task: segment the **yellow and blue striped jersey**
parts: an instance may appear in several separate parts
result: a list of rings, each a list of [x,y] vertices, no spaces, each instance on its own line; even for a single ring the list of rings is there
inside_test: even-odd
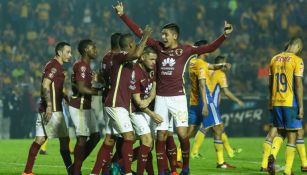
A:
[[[199,103],[200,95],[198,85],[198,81],[202,79],[204,79],[206,80],[206,84],[207,88],[209,83],[209,73],[208,69],[209,63],[201,59],[195,58],[194,58],[190,61],[189,68],[189,75],[191,83],[190,103],[190,105],[198,105]]]
[[[226,74],[221,70],[217,70],[215,71],[211,71],[210,74],[210,84],[209,88],[210,94],[213,99],[214,104],[217,105],[219,104],[220,95],[221,91],[221,87],[222,88],[228,87],[228,84]]]
[[[303,59],[294,54],[286,52],[283,52],[273,57],[270,64],[270,75],[272,78],[272,98],[272,106],[281,106],[294,107],[298,106],[295,93],[295,81],[294,77],[297,76],[301,77],[303,76],[304,66]]]

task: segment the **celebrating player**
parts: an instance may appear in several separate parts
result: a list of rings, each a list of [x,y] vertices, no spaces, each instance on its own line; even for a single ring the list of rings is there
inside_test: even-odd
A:
[[[42,76],[41,91],[41,100],[39,110],[39,114],[36,121],[36,135],[35,140],[32,144],[30,148],[26,166],[24,170],[23,175],[33,175],[32,170],[36,156],[41,146],[45,142],[47,138],[59,138],[60,144],[60,152],[64,162],[67,169],[71,166],[72,163],[69,150],[69,141],[68,130],[66,126],[63,114],[62,104],[62,100],[64,99],[63,87],[65,78],[63,66],[62,66],[64,62],[69,62],[72,56],[71,53],[71,45],[65,42],[61,42],[56,45],[55,50],[55,57],[53,58],[45,65]]]
[[[152,47],[158,52],[157,67],[157,95],[155,101],[155,112],[162,117],[163,121],[157,128],[157,139],[156,150],[158,166],[158,172],[160,175],[165,173],[166,166],[165,161],[166,156],[165,143],[170,120],[169,117],[169,113],[174,120],[182,151],[183,163],[182,175],[189,174],[189,161],[190,147],[189,138],[187,133],[188,121],[187,103],[183,85],[183,80],[182,76],[184,71],[184,68],[190,56],[194,54],[201,54],[214,51],[226,38],[226,36],[232,32],[232,26],[225,21],[224,34],[211,44],[199,47],[193,47],[189,45],[183,45],[178,42],[180,32],[178,26],[173,23],[168,24],[162,27],[162,42],[157,41],[149,37],[147,44]],[[118,3],[114,8],[119,16],[138,37],[142,37],[142,30],[132,21],[124,13],[124,8],[122,3]]]
[[[95,43],[92,40],[86,39],[80,41],[78,45],[78,50],[81,56],[81,58],[75,62],[73,67],[72,82],[72,88],[73,94],[70,100],[69,107],[69,111],[71,115],[72,120],[76,130],[77,142],[75,146],[74,153],[74,159],[73,174],[77,175],[81,174],[81,169],[82,163],[95,147],[99,141],[100,137],[98,132],[98,128],[95,116],[91,114],[91,103],[92,95],[98,95],[99,90],[92,87],[92,82],[97,82],[97,77],[95,73],[91,70],[90,64],[91,60],[95,59],[97,55],[97,51]]]

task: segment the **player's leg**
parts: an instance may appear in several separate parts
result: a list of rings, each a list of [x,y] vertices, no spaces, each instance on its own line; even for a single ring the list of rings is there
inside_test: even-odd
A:
[[[287,137],[288,141],[286,149],[286,154],[285,156],[286,160],[284,173],[287,175],[290,175],[292,172],[292,167],[295,155],[296,147],[296,143],[298,131],[300,129],[302,129],[302,121],[298,119],[297,120],[298,108],[296,107],[283,107],[283,116],[285,120],[286,121],[285,126],[287,133]]]
[[[61,137],[59,138],[60,146],[60,153],[63,160],[66,168],[69,173],[73,172],[72,171],[72,160],[70,154],[69,145],[70,139],[67,135],[66,137]]]
[[[304,131],[305,130],[302,129],[298,130],[296,144],[296,148],[299,154],[301,162],[301,171],[303,172],[307,172],[307,165],[306,152],[304,140]]]
[[[167,137],[166,144],[166,154],[169,161],[171,172],[171,173],[176,174],[177,162],[181,161],[182,154],[181,153],[181,148],[176,146],[175,141],[173,136],[174,128],[173,130],[174,125],[173,118],[171,118],[169,125]]]
[[[190,147],[190,143],[188,133],[188,114],[186,97],[184,96],[174,96],[176,97],[171,97],[167,99],[167,101],[169,108],[171,114],[174,119],[175,124],[177,131],[178,138],[180,143],[180,145],[182,152],[182,158],[183,162],[182,169],[181,173],[182,175],[189,174],[189,161]]]
[[[272,126],[269,131],[263,144],[263,152],[262,159],[261,170],[259,171],[263,171],[265,172],[267,171],[268,159],[269,155],[271,154],[271,150],[272,142],[274,138],[277,134],[277,128]]]
[[[39,154],[43,155],[47,155],[47,147],[48,139],[47,138],[45,142],[44,143],[44,145],[43,143],[40,149]]]
[[[155,128],[157,132],[156,141],[156,154],[158,169],[158,175],[164,175],[165,173],[165,169],[167,169],[167,165],[166,146],[167,133],[169,125],[168,107],[166,102],[166,98],[168,97],[159,96],[156,96],[155,102],[155,106],[154,111],[162,117],[163,121],[162,123],[161,123]]]
[[[203,144],[207,131],[207,129],[205,129],[205,128],[201,126],[197,132],[195,138],[194,137],[194,142],[191,152],[191,158],[201,158],[202,156],[199,152],[200,149],[202,144]]]

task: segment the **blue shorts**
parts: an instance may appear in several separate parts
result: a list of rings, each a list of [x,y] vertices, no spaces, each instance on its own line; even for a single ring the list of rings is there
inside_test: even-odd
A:
[[[204,105],[199,105],[195,106],[190,106],[188,112],[188,124],[191,125],[195,125],[199,126],[201,124],[203,120],[202,111],[202,106]]]
[[[302,120],[298,119],[297,120],[298,111],[298,107],[290,107],[278,106],[274,106],[273,109],[272,113],[273,115],[273,123],[274,127],[276,127],[280,129],[293,130],[298,130],[302,128]]]
[[[208,116],[204,117],[203,122],[203,126],[205,129],[210,127],[218,125],[222,123],[222,120],[221,115],[217,106],[213,103],[209,103],[208,106]]]

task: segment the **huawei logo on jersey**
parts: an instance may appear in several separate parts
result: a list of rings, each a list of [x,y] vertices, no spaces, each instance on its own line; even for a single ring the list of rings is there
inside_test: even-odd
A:
[[[171,58],[167,58],[163,60],[162,65],[165,66],[170,65],[168,66],[173,67],[176,63],[175,59]]]

